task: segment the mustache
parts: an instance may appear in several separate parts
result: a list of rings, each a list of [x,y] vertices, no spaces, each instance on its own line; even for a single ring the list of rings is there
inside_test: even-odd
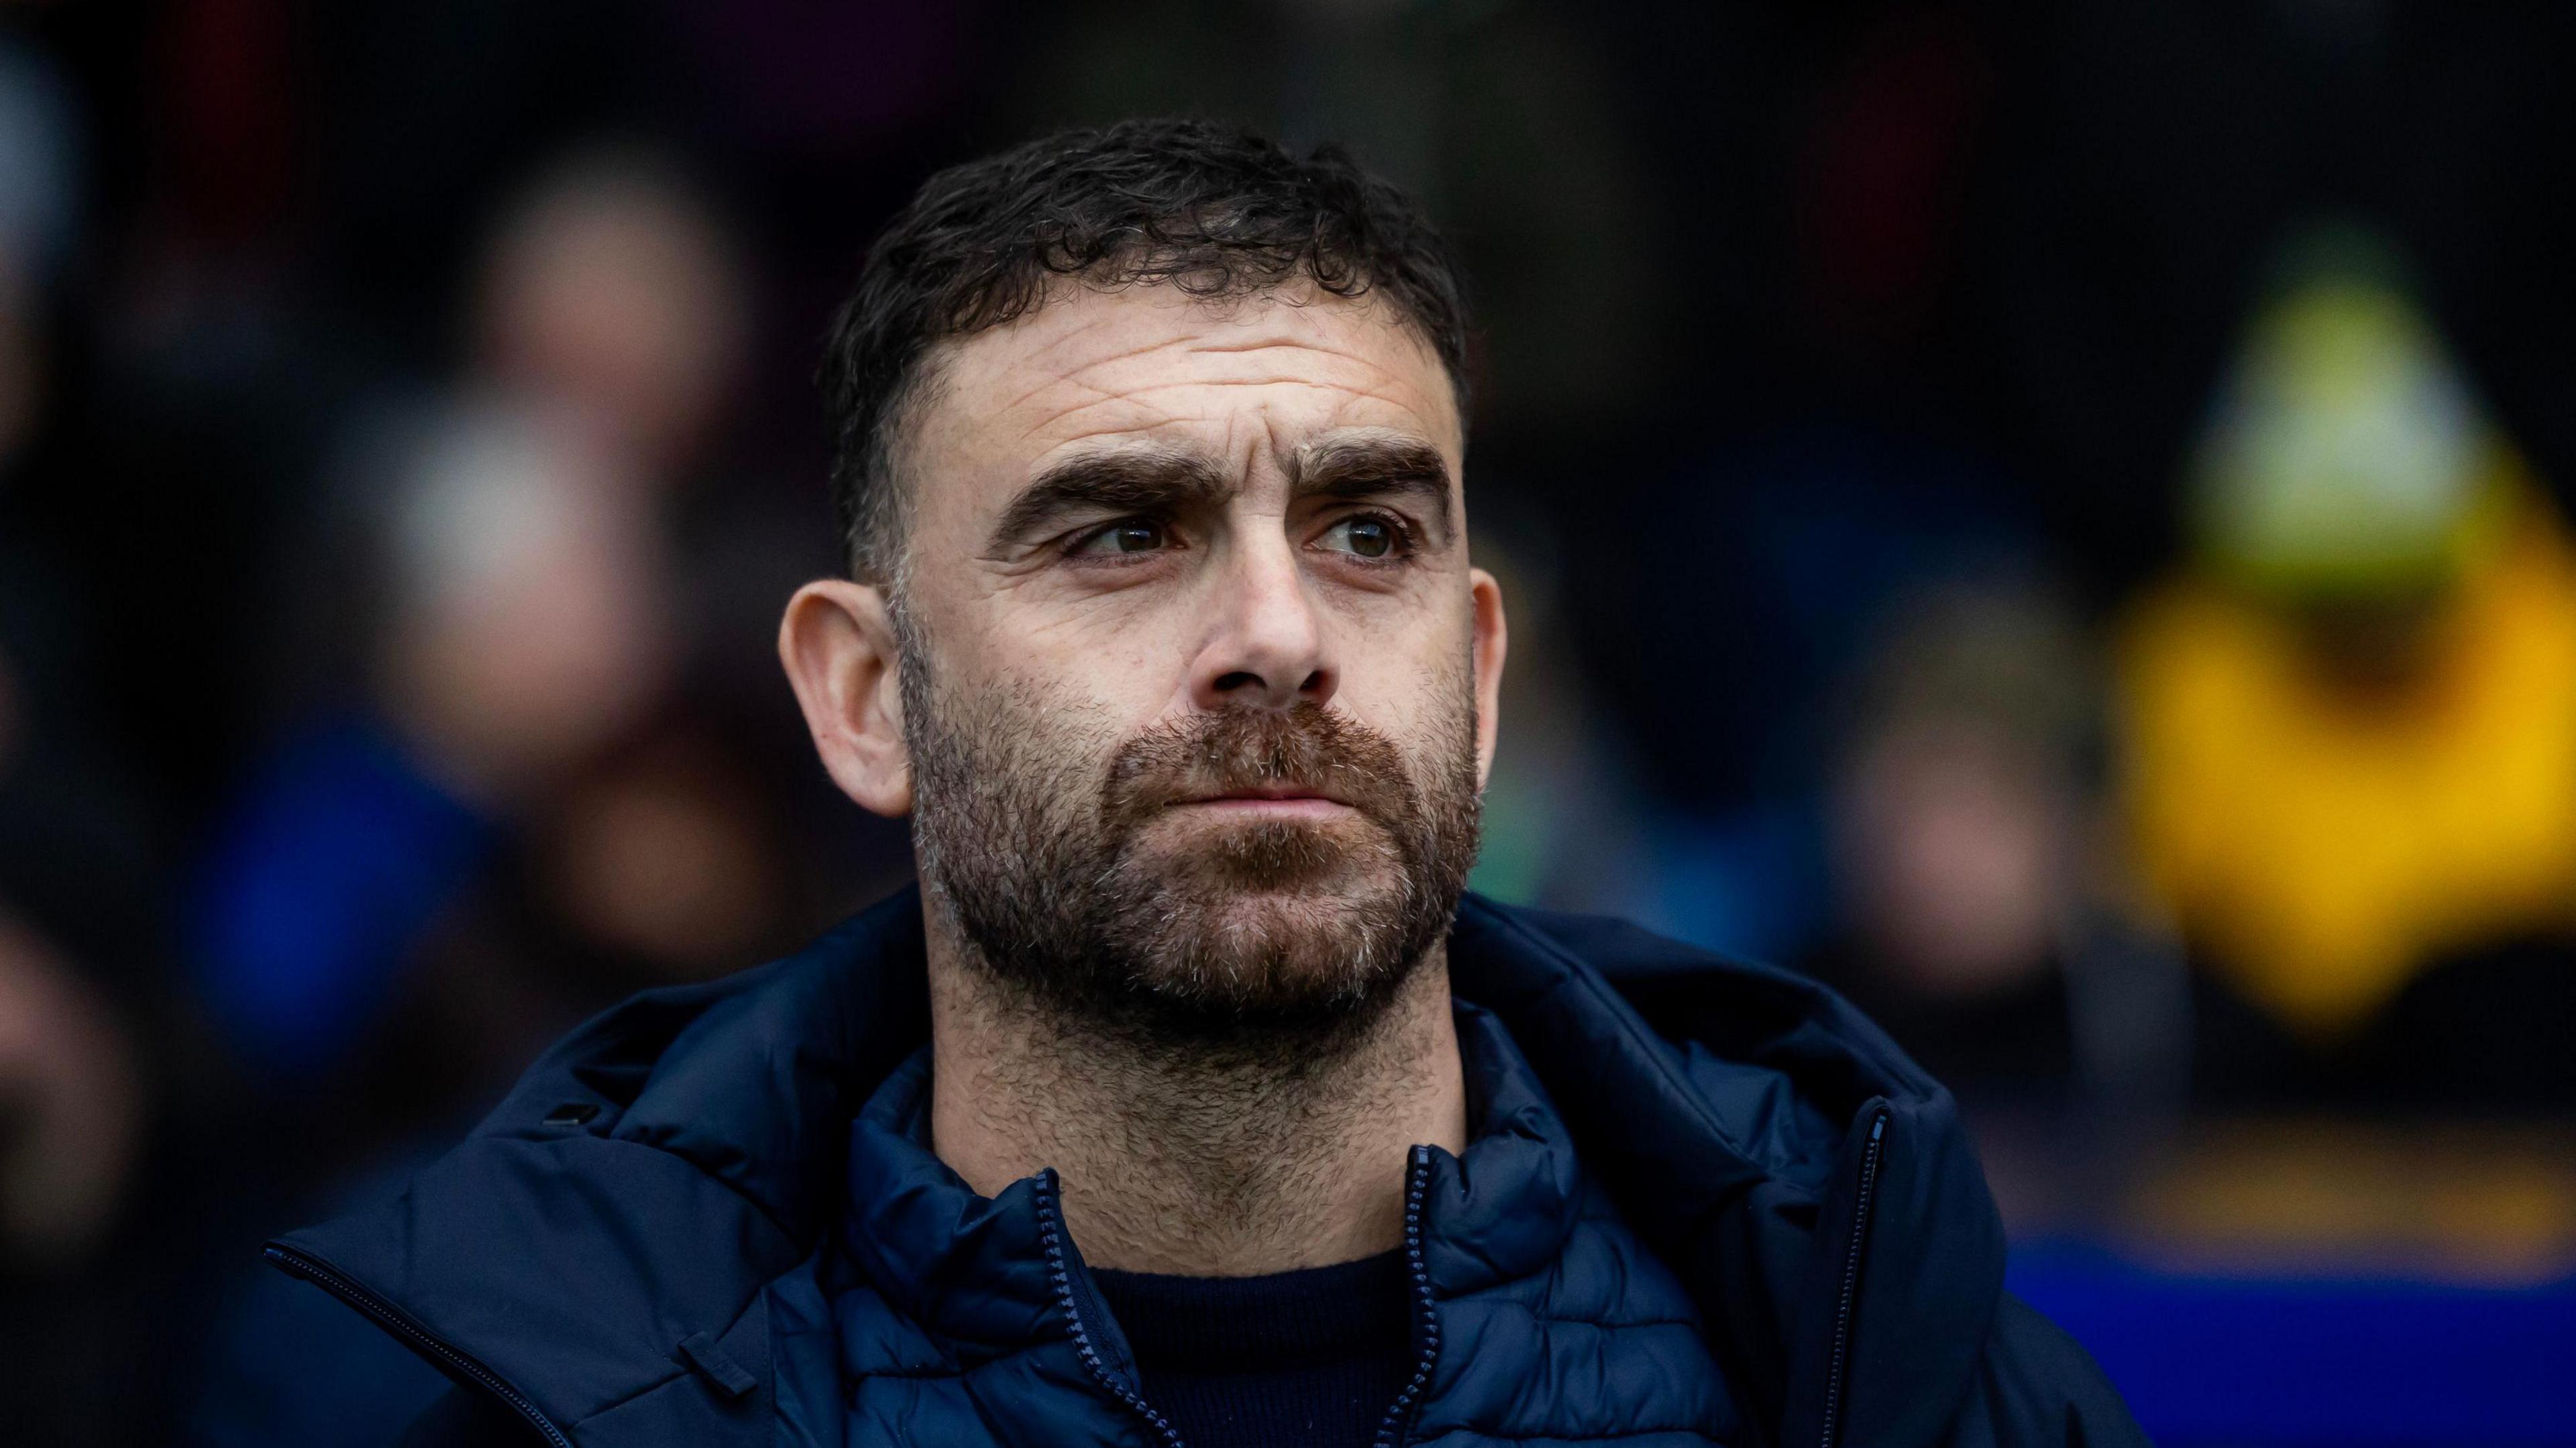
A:
[[[1287,788],[1331,798],[1387,825],[1411,815],[1416,792],[1400,749],[1384,735],[1314,702],[1302,701],[1288,710],[1234,709],[1149,729],[1122,745],[1112,757],[1104,786],[1104,812],[1114,823],[1129,824],[1172,804],[1221,795]]]

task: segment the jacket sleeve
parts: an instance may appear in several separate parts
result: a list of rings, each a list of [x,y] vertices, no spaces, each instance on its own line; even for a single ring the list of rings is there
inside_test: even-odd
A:
[[[487,1394],[459,1386],[451,1388],[432,1403],[402,1436],[395,1448],[542,1448],[542,1441],[526,1422],[509,1412]]]
[[[2149,1448],[2149,1441],[2115,1388],[2087,1351],[2056,1324],[2008,1293],[2001,1298],[1977,1381],[1950,1434],[1949,1448]]]

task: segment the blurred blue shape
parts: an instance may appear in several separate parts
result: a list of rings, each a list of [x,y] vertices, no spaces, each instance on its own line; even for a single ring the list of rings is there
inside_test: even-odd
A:
[[[2015,1247],[2006,1286],[2084,1343],[2120,1388],[2143,1426],[2160,1444],[2515,1445],[2576,1444],[2576,1279],[2527,1287],[2482,1287],[2395,1278],[2197,1275],[2150,1270],[2095,1246],[2034,1242]]]
[[[421,935],[472,878],[491,845],[492,826],[425,776],[380,731],[361,719],[339,719],[297,737],[254,782],[238,805],[203,864],[187,922],[204,1003],[240,1054],[262,1070],[294,1078],[327,1069],[371,1023]]]
[[[1647,875],[1632,884],[1632,893],[1607,907],[1671,938],[1740,957],[1773,961],[1796,960],[1812,947],[1830,917],[1830,886],[1821,817],[1812,801],[1735,811],[1712,817],[1665,816],[1650,823]]]
[[[1629,720],[1648,759],[1647,776],[1685,800],[1736,807],[1811,791],[1829,771],[1837,735],[1836,694],[1905,602],[1934,584],[1963,579],[2003,583],[2044,580],[2048,562],[2029,507],[2001,468],[1975,456],[1835,416],[1822,415],[1722,447],[1696,466],[1666,478],[1642,505],[1658,522],[1639,537],[1622,615],[1611,627],[1635,632],[1636,702]]]
[[[84,205],[80,177],[87,159],[76,99],[50,56],[10,35],[0,33],[0,253],[24,272],[18,282],[49,283],[77,242]]]
[[[448,1386],[447,1379],[391,1336],[358,1319],[347,1306],[314,1285],[274,1271],[246,1250],[236,1284],[216,1324],[207,1360],[208,1379],[187,1423],[188,1441],[198,1448],[380,1448],[393,1442]],[[453,1138],[410,1141],[314,1207],[308,1216],[323,1217],[359,1210],[390,1200],[406,1187],[413,1173],[445,1152]]]

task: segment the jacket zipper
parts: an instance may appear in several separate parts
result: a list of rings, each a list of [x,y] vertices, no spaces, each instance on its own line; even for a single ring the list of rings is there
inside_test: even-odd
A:
[[[1101,1386],[1151,1428],[1168,1448],[1185,1448],[1183,1441],[1171,1424],[1114,1373],[1102,1359],[1078,1312],[1064,1249],[1064,1238],[1056,1175],[1051,1168],[1042,1175],[1039,1196],[1042,1241],[1055,1294],[1069,1326],[1070,1337],[1086,1367]]]
[[[1422,1246],[1422,1217],[1432,1162],[1431,1147],[1416,1145],[1410,1153],[1405,1216],[1405,1251],[1416,1313],[1417,1364],[1410,1381],[1391,1406],[1375,1439],[1377,1448],[1399,1448],[1410,1429],[1410,1420],[1436,1366],[1440,1348],[1440,1332]]]
[[[1375,1440],[1379,1448],[1398,1448],[1421,1393],[1426,1388],[1437,1361],[1441,1339],[1422,1247],[1422,1207],[1427,1194],[1431,1155],[1428,1147],[1413,1147],[1409,1164],[1405,1224],[1405,1249],[1417,1320],[1418,1358],[1413,1376],[1388,1411]],[[1166,1419],[1107,1368],[1078,1312],[1064,1251],[1062,1222],[1055,1175],[1050,1170],[1043,1178],[1039,1197],[1042,1213],[1042,1240],[1057,1301],[1067,1320],[1073,1344],[1096,1381],[1156,1433],[1167,1448],[1185,1448],[1182,1438]]]
[[[1818,1448],[1833,1448],[1842,1422],[1848,1383],[1848,1355],[1856,1302],[1857,1282],[1884,1150],[1885,1133],[1889,1112],[1883,1107],[1875,1114],[1861,1165],[1850,1244],[1847,1249],[1833,1335],[1825,1406]]]
[[[290,1274],[313,1282],[370,1318],[405,1343],[491,1394],[526,1419],[555,1448],[572,1448],[568,1438],[550,1422],[528,1398],[483,1364],[418,1326],[388,1302],[321,1262],[293,1249],[273,1244],[264,1248],[264,1256]]]

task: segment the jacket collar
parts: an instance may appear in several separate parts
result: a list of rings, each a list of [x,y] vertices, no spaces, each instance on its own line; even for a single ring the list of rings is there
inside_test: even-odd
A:
[[[1659,1256],[1681,1276],[1702,1308],[1713,1353],[1746,1394],[1767,1440],[1796,1448],[1827,1441],[1895,1448],[1938,1442],[1970,1387],[2002,1292],[2004,1246],[2000,1218],[1949,1095],[1841,997],[1804,976],[1683,946],[1620,921],[1508,908],[1470,897],[1450,937],[1453,989],[1493,1009],[1523,1045],[1597,1174]]]
[[[1555,1263],[1575,1227],[1579,1205],[1580,1173],[1572,1136],[1511,1036],[1492,1013],[1462,1000],[1457,1007],[1457,1025],[1472,1137],[1461,1155],[1430,1150],[1420,1236],[1425,1268],[1436,1296],[1445,1299],[1471,1295],[1499,1283],[1527,1276]]]
[[[927,1121],[931,1070],[926,1046],[890,1077],[852,1121],[850,1135],[847,1207],[835,1236],[839,1250],[895,1308],[976,1359],[1025,1348],[1065,1332],[1049,1267],[1050,1183],[1038,1176],[1015,1182],[990,1199],[975,1192],[930,1149]]]
[[[288,1235],[271,1254],[350,1300],[457,1376],[486,1375],[567,1441],[762,1441],[761,1288],[803,1261],[843,1212],[853,1117],[927,1037],[918,895],[908,889],[785,960],[717,983],[644,993],[587,1024],[541,1059],[486,1122],[388,1208]],[[1435,1207],[1500,1223],[1489,1238],[1436,1234],[1522,1259],[1546,1244],[1518,1192],[1559,1178],[1541,1129],[1555,1119],[1640,1232],[1698,1299],[1713,1349],[1773,1442],[1816,1443],[1831,1412],[1842,1442],[1931,1443],[1967,1389],[2001,1288],[2001,1227],[1946,1095],[1835,995],[1797,975],[1711,956],[1618,923],[1516,910],[1469,897],[1451,935],[1452,986],[1517,1042],[1546,1095],[1529,1101],[1499,1089],[1485,1107],[1519,1166],[1489,1174],[1472,1158],[1436,1181]],[[997,1197],[989,1222],[943,1212],[913,1181],[921,1224],[1002,1249],[1022,1206]],[[1433,1255],[1434,1274],[1462,1282],[1498,1267],[1466,1252]],[[1859,1211],[1865,1169],[1875,1207]]]
[[[1044,1176],[1018,1180],[990,1199],[977,1193],[931,1150],[926,1126],[931,1062],[925,1049],[898,1069],[855,1116],[848,1156],[848,1207],[835,1241],[869,1284],[902,1313],[975,1355],[1028,1346],[1063,1333],[1045,1245],[1053,1186]],[[1580,1175],[1569,1133],[1501,1023],[1490,1012],[1462,1003],[1456,1012],[1468,1090],[1472,1138],[1461,1155],[1431,1149],[1419,1238],[1434,1291],[1443,1298],[1463,1296],[1542,1270],[1557,1259],[1576,1224]]]

